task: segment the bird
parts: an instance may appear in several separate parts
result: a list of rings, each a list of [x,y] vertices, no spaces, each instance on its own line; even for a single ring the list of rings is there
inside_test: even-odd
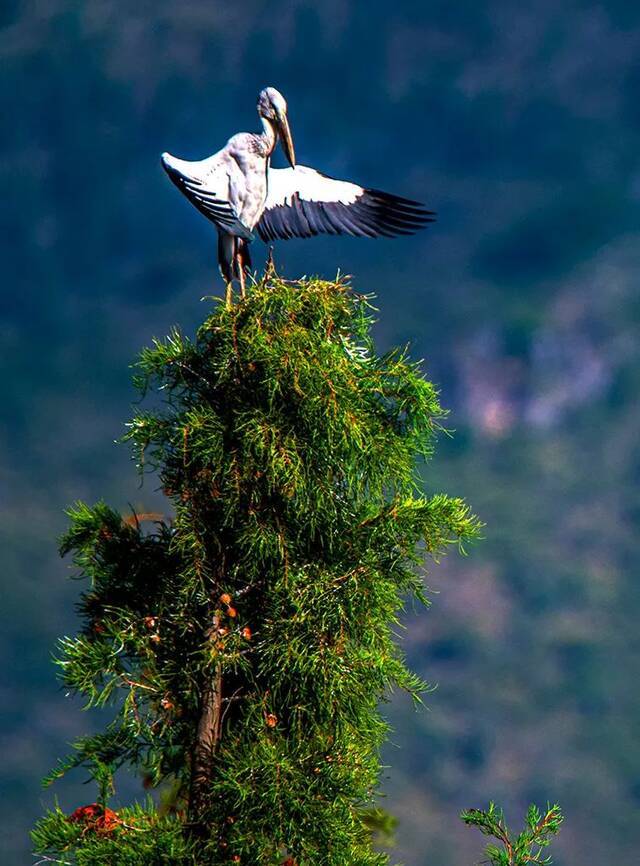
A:
[[[233,279],[238,278],[242,298],[246,293],[245,273],[251,266],[249,245],[257,235],[267,243],[280,239],[307,238],[320,234],[345,235],[374,238],[412,234],[434,220],[435,214],[416,201],[332,177],[313,168],[297,164],[285,97],[274,87],[265,87],[258,95],[257,110],[262,126],[262,133],[236,133],[223,148],[205,159],[194,161],[180,159],[166,152],[161,155],[161,163],[170,179],[195,207],[214,224],[218,232],[218,263],[226,285],[226,302],[229,307],[233,304]],[[271,158],[279,142],[291,167],[280,169],[271,167]]]

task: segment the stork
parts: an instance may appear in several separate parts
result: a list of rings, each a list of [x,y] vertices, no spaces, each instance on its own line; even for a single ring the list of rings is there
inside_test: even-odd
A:
[[[258,96],[257,109],[262,125],[262,133],[239,133],[233,136],[221,150],[200,161],[181,160],[165,152],[161,158],[162,165],[173,182],[198,210],[216,226],[218,233],[218,261],[226,286],[226,303],[232,305],[232,285],[234,277],[239,280],[241,296],[245,297],[245,271],[250,267],[249,244],[257,233],[264,242],[295,237],[307,238],[322,233],[337,235],[343,234],[362,237],[391,237],[413,233],[434,219],[434,214],[415,201],[333,178],[309,167],[297,165],[284,96],[273,87],[266,87]],[[272,169],[270,161],[279,140],[291,168]]]

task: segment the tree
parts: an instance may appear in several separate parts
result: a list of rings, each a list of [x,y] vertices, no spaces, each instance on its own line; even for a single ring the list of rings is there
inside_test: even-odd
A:
[[[553,836],[557,835],[564,820],[559,805],[548,805],[543,815],[535,805],[529,806],[523,831],[514,838],[505,821],[503,812],[491,801],[488,810],[471,809],[461,812],[461,820],[468,825],[477,827],[483,835],[494,838],[499,844],[489,843],[485,850],[491,866],[526,866],[533,863],[542,866],[553,863],[550,857],[543,857],[543,852],[549,845]]]
[[[372,308],[367,297],[355,294],[342,280],[286,282],[272,271],[233,309],[218,305],[191,341],[177,331],[140,354],[137,386],[162,398],[157,407],[135,415],[128,432],[141,472],[156,471],[174,513],[171,520],[141,515],[125,518],[105,504],[74,506],[62,549],[90,584],[80,600],[83,628],[77,637],[62,639],[59,662],[66,687],[87,697],[89,706],[116,705],[115,717],[102,733],[78,740],[74,753],[51,774],[50,780],[74,767],[85,767],[98,786],[97,802],[66,815],[58,808],[49,812],[33,830],[34,848],[44,856],[78,864],[299,864],[303,866],[381,866],[388,858],[374,849],[366,811],[373,803],[380,770],[379,749],[387,731],[378,703],[396,685],[418,699],[425,684],[406,667],[394,634],[402,608],[410,597],[426,602],[421,574],[423,559],[476,536],[479,524],[460,499],[421,493],[416,461],[430,457],[443,414],[434,388],[402,351],[377,356],[369,336]],[[165,801],[113,811],[109,806],[114,772],[125,763],[144,773],[147,786],[165,792]]]

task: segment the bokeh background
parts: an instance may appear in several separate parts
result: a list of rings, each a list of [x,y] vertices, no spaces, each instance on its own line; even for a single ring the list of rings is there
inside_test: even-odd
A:
[[[386,707],[396,731],[385,756],[385,805],[400,818],[395,858],[411,866],[461,866],[480,860],[481,838],[458,822],[458,810],[498,799],[515,823],[528,801],[560,800],[568,817],[555,850],[558,865],[635,863],[640,842],[640,603],[638,519],[640,515],[640,298],[640,6],[625,0],[457,0],[269,0],[83,0],[2,0],[0,7],[0,305],[1,399],[0,458],[1,631],[0,704],[2,863],[31,863],[27,829],[54,793],[40,791],[39,780],[74,738],[98,722],[60,691],[49,659],[58,635],[75,629],[73,604],[79,589],[55,551],[68,503],[103,498],[119,508],[158,506],[152,483],[141,489],[125,446],[115,446],[134,399],[128,366],[140,348],[178,323],[190,334],[209,309],[201,296],[222,291],[211,228],[168,182],[157,161],[161,150],[196,159],[220,147],[234,131],[258,128],[253,104],[259,87],[272,83],[287,95],[298,159],[328,172],[423,200],[438,211],[439,223],[413,239],[371,241],[328,238],[279,244],[275,258],[286,275],[351,273],[357,289],[378,294],[380,348],[408,342],[442,392],[454,437],[444,438],[425,477],[428,488],[465,495],[486,523],[485,538],[465,559],[452,555],[428,577],[436,593],[431,611],[408,616],[404,641],[414,667],[438,687],[420,713],[400,694]],[[95,798],[80,776],[56,788],[62,805],[71,808]],[[123,788],[128,797],[140,790],[130,779]]]

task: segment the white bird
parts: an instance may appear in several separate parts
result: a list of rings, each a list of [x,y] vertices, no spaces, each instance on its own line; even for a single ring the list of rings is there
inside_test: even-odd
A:
[[[192,162],[178,159],[167,153],[162,154],[161,161],[170,178],[199,211],[214,223],[218,231],[218,258],[221,272],[226,282],[226,304],[231,305],[233,277],[239,278],[242,297],[245,295],[245,271],[250,265],[248,245],[255,237],[254,230],[266,242],[294,237],[308,237],[322,233],[369,237],[394,236],[413,233],[435,218],[433,213],[414,201],[332,178],[312,168],[296,164],[285,99],[275,88],[267,87],[258,96],[257,108],[263,127],[262,133],[240,133],[233,136],[221,150],[204,160]],[[270,166],[270,159],[279,139],[291,168],[275,169]]]

